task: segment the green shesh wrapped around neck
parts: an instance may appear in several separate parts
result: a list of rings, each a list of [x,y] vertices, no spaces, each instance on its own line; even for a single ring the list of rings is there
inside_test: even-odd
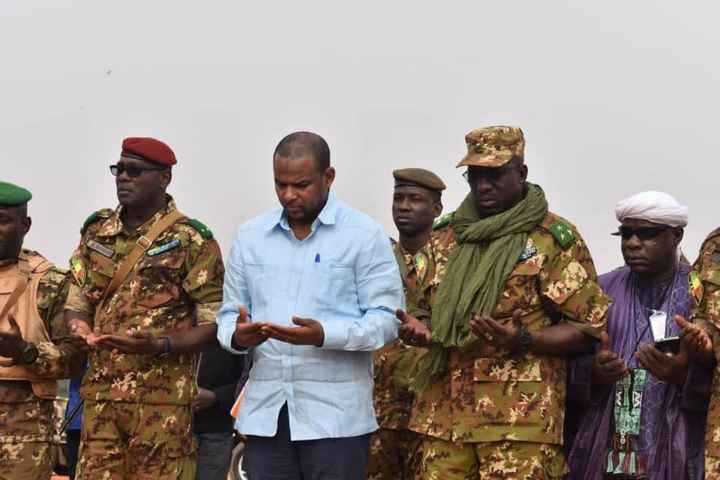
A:
[[[478,340],[470,331],[469,324],[474,315],[490,315],[494,309],[510,274],[517,263],[526,244],[529,233],[542,222],[548,211],[548,204],[543,190],[535,184],[527,183],[527,192],[524,198],[509,210],[487,218],[479,218],[472,195],[468,194],[454,214],[451,223],[458,245],[449,257],[445,276],[440,285],[434,301],[431,319],[432,337],[433,343],[428,352],[419,360],[411,377],[411,388],[417,392],[424,390],[447,369],[448,349],[453,348],[465,349]]]

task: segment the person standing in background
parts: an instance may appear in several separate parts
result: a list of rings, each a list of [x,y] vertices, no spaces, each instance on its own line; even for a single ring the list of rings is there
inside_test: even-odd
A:
[[[233,447],[233,426],[234,420],[229,412],[235,400],[235,393],[243,372],[246,356],[233,354],[218,347],[201,354],[197,380],[198,392],[193,402],[193,431],[198,444],[197,467],[196,480],[225,480],[230,466]]]
[[[406,168],[393,171],[395,181],[392,205],[393,219],[399,233],[398,242],[392,241],[393,249],[400,271],[406,297],[407,311],[428,325],[433,294],[437,291],[439,272],[437,267],[447,253],[443,239],[433,233],[433,223],[442,211],[441,195],[446,186],[437,175],[430,171],[418,168]],[[399,339],[374,353],[374,396],[375,408],[380,429],[372,435],[368,475],[368,480],[409,480],[414,478],[421,436],[407,428],[415,394],[409,390],[409,378],[414,362],[425,350],[407,345]]]
[[[58,389],[57,380],[70,377],[82,369],[83,356],[79,349],[66,341],[68,334],[62,313],[68,290],[67,271],[55,266],[38,253],[23,248],[24,239],[33,223],[27,213],[27,206],[33,195],[26,189],[6,182],[0,182],[0,480],[48,480],[51,476],[54,459],[51,453],[51,443],[54,430],[54,402]]]

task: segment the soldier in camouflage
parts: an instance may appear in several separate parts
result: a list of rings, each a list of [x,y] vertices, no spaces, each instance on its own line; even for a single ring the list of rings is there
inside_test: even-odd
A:
[[[38,253],[22,248],[23,240],[31,225],[31,219],[27,215],[27,204],[32,196],[26,189],[0,181],[0,480],[35,479],[50,480],[54,460],[51,449],[53,430],[53,401],[57,393],[57,379],[69,377],[82,368],[82,353],[64,340],[68,337],[62,313],[68,286],[67,272],[56,267]]]
[[[425,435],[417,478],[450,480],[523,479],[560,479],[568,471],[561,447],[566,390],[566,355],[587,349],[601,336],[610,299],[599,288],[591,256],[575,226],[549,211],[541,188],[526,181],[528,169],[524,163],[524,138],[520,128],[501,126],[472,131],[465,137],[469,153],[457,166],[467,166],[466,175],[471,191],[458,209],[437,230],[448,253],[447,265],[440,265],[441,283],[433,301],[430,327],[410,316],[404,319],[399,334],[406,343],[428,347],[428,353],[418,361],[411,383],[418,393],[410,419],[410,429]]]
[[[709,235],[701,247],[700,254],[690,274],[690,290],[696,304],[692,314],[693,323],[685,322],[681,318],[679,322],[683,327],[683,336],[694,335],[696,340],[691,344],[693,352],[697,359],[706,365],[715,367],[708,411],[705,441],[705,478],[709,480],[720,480],[720,372],[717,367],[720,356],[720,228]],[[702,327],[702,336],[697,336],[697,325]]]
[[[120,161],[110,169],[115,177],[120,207],[115,210],[99,210],[88,219],[82,229],[82,238],[70,261],[72,277],[66,308],[66,319],[77,340],[89,347],[89,367],[82,384],[81,395],[85,402],[77,479],[124,479],[189,480],[195,478],[195,448],[191,427],[191,403],[197,391],[195,376],[198,352],[216,344],[215,314],[222,298],[223,264],[218,244],[205,226],[178,213],[174,200],[165,191],[171,179],[171,168],[176,162],[174,154],[164,143],[149,138],[131,138],[124,141]],[[113,279],[130,263],[129,275],[113,290]],[[139,247],[141,254],[134,263],[129,261]],[[153,239],[153,233],[166,223],[170,224]]]
[[[436,266],[442,253],[437,247],[444,243],[432,230],[433,222],[442,212],[441,193],[446,187],[438,176],[427,170],[416,168],[408,168],[393,171],[395,181],[392,207],[393,219],[399,233],[399,242],[393,242],[393,249],[399,265],[410,314],[429,324],[430,303],[437,286],[438,272]],[[408,429],[409,418],[414,396],[409,389],[407,380],[415,358],[422,353],[422,349],[408,346],[399,339],[374,354],[374,405],[380,429],[372,437],[367,480],[401,480],[414,478],[420,436]]]

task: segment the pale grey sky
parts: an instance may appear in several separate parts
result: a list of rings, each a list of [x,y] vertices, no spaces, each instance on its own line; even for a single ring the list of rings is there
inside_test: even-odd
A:
[[[83,220],[95,209],[116,205],[113,180],[106,167],[118,159],[122,137],[155,136],[169,143],[180,160],[171,189],[182,211],[210,225],[226,252],[238,224],[277,205],[272,184],[271,153],[282,135],[301,128],[316,131],[327,138],[338,173],[335,190],[339,197],[382,222],[389,234],[395,235],[390,213],[393,168],[412,166],[428,167],[442,176],[450,188],[444,199],[447,211],[454,209],[468,189],[454,166],[464,153],[464,133],[476,127],[507,122],[525,129],[530,179],[546,188],[552,209],[576,224],[586,239],[602,272],[621,264],[618,240],[608,235],[617,225],[612,211],[617,200],[647,188],[667,191],[690,206],[691,221],[683,248],[693,260],[704,237],[720,223],[717,213],[720,139],[717,128],[720,31],[716,25],[720,7],[714,2],[690,0],[522,1],[392,1],[338,2],[138,1],[1,0],[0,5],[0,42],[3,52],[0,80],[0,178],[27,186],[36,195],[30,206],[35,224],[25,243],[65,266]]]

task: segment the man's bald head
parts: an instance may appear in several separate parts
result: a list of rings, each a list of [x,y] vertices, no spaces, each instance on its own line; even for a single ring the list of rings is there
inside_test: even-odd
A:
[[[277,146],[274,152],[274,157],[281,157],[289,159],[297,159],[309,155],[313,157],[317,166],[319,172],[323,172],[330,167],[330,150],[326,141],[320,136],[312,132],[302,131],[289,134],[282,139]]]

